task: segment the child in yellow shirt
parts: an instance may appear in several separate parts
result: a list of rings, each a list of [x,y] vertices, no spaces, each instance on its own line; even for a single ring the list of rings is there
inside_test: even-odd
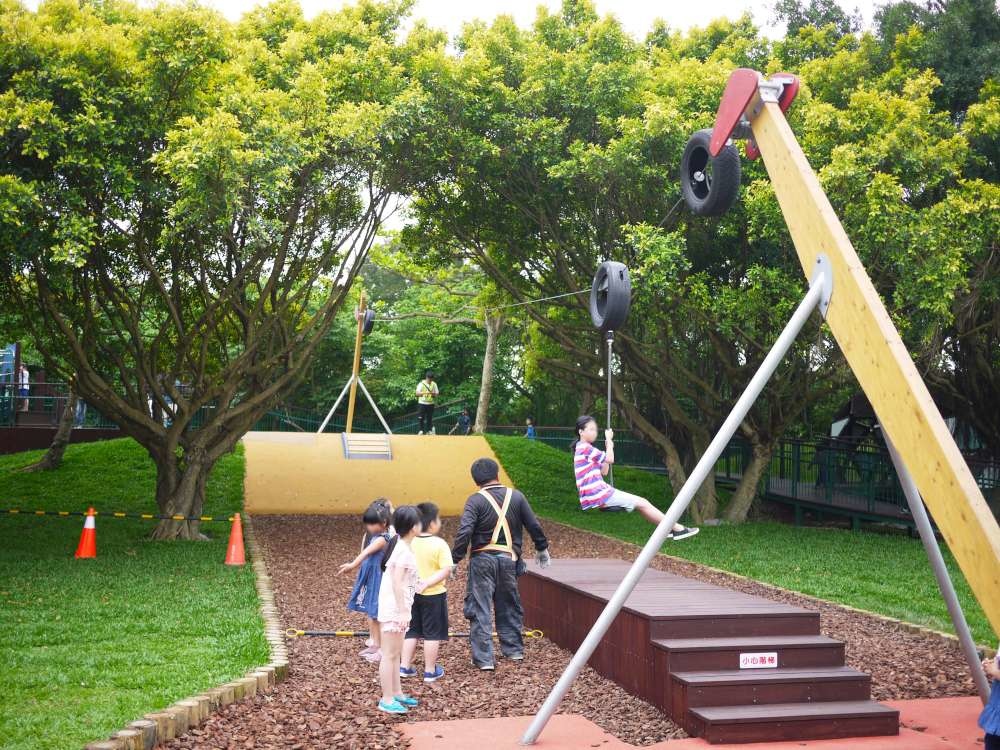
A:
[[[451,572],[453,564],[450,546],[437,535],[441,527],[438,508],[433,502],[424,502],[417,505],[424,529],[411,541],[411,547],[417,562],[417,571],[423,587],[415,596],[412,608],[410,628],[406,634],[401,657],[400,676],[405,678],[417,676],[417,670],[412,667],[418,639],[423,639],[424,666],[423,679],[425,683],[435,682],[444,675],[444,670],[437,662],[441,642],[448,640],[448,608],[445,581]]]

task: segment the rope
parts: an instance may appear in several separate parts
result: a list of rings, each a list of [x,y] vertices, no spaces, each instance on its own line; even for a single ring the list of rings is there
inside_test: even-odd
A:
[[[657,228],[661,228],[666,222],[674,212],[677,208],[684,200],[682,195],[677,201],[674,205],[657,225]]]
[[[576,291],[504,305],[492,307],[482,307],[470,304],[460,308],[450,315],[454,316],[466,309],[472,308],[481,309],[485,312],[496,311],[505,309],[518,307],[541,302],[545,302],[590,292],[590,289],[582,289]],[[661,228],[683,202],[683,194],[668,211],[656,226],[656,228]],[[377,319],[381,321],[394,321],[405,318],[386,317]]]
[[[227,521],[231,523],[235,516],[224,517],[220,516],[199,516],[169,515],[98,511],[94,510],[94,517],[101,515],[113,518],[138,518],[146,520],[165,520],[197,522]],[[85,511],[62,511],[30,510],[14,508],[0,510],[0,513],[5,513],[9,515],[60,516],[88,516]]]
[[[285,636],[289,638],[306,637],[370,637],[370,632],[366,630],[338,630],[334,631],[312,630],[301,630],[290,628],[285,631]],[[526,638],[543,638],[544,634],[542,630],[526,630],[521,633]],[[466,638],[471,635],[467,632],[448,632],[449,637],[462,638]],[[493,631],[492,635],[497,638],[497,633]]]
[[[581,294],[590,292],[590,289],[583,289],[572,292],[520,302],[495,307],[483,308],[484,310],[491,311],[504,309],[522,306],[539,302],[543,302]]]
[[[471,304],[467,304],[448,314],[451,318],[468,309],[480,309],[486,312],[502,310],[542,302],[546,302],[580,294],[589,293],[591,289],[582,289],[576,291],[518,302],[500,306],[490,307],[479,306]],[[382,322],[393,322],[408,319],[407,317],[382,317],[376,319]]]

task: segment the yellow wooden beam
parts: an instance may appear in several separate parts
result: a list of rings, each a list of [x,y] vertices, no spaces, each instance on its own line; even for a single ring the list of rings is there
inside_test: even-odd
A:
[[[363,290],[360,295],[357,319],[356,340],[352,368],[352,378],[349,391],[349,398],[347,418],[345,432],[349,434],[352,433],[353,419],[355,410],[357,386],[360,370],[361,352],[364,321],[366,309],[366,300]]]
[[[751,123],[754,135],[807,279],[811,277],[819,253],[828,256],[835,279],[826,321],[878,417],[880,423],[898,449],[934,519],[996,633],[1000,634],[1000,529],[854,249],[777,103],[767,102]],[[983,404],[982,408],[995,408],[995,404]]]

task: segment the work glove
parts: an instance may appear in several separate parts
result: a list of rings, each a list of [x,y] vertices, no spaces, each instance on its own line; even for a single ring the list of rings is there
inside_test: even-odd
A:
[[[551,562],[551,557],[549,551],[545,549],[536,552],[535,558],[540,568],[546,568],[550,566]]]

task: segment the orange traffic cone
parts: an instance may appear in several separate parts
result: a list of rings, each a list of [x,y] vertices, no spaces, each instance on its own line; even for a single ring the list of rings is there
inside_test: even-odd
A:
[[[93,508],[89,507],[87,512],[84,526],[74,558],[80,559],[96,558],[96,536],[95,513]]]
[[[241,566],[245,564],[245,557],[241,519],[240,513],[234,514],[225,561],[225,565]]]

